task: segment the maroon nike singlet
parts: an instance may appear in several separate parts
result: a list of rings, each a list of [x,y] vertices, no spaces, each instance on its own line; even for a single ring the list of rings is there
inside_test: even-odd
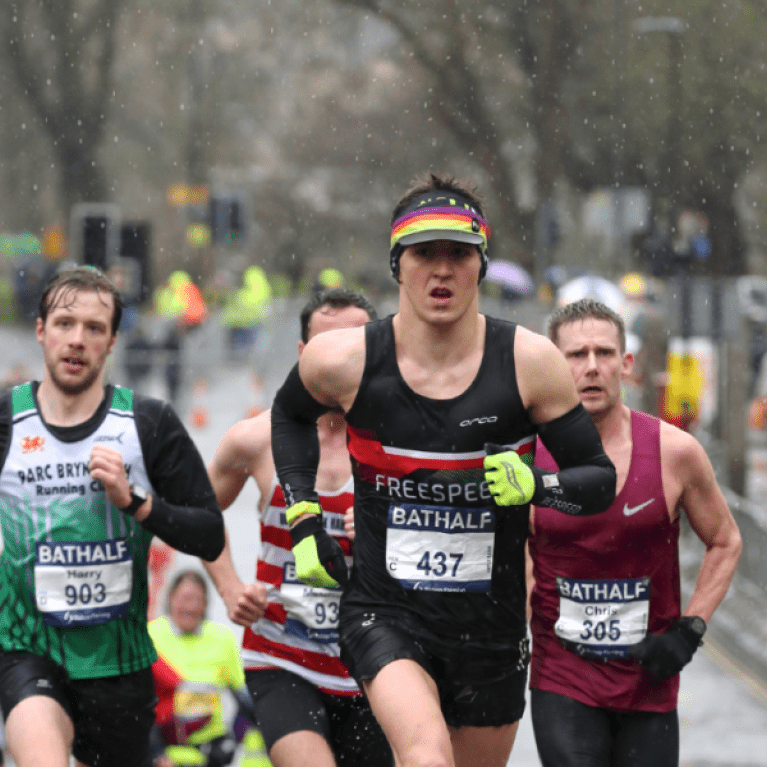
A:
[[[671,523],[662,486],[660,450],[660,421],[654,417],[632,410],[632,458],[626,482],[607,512],[587,517],[570,516],[548,508],[535,508],[535,533],[528,542],[534,565],[535,586],[532,595],[531,629],[533,640],[530,687],[564,695],[590,706],[620,710],[666,712],[676,708],[680,676],[665,680],[650,674],[635,661],[626,656],[626,645],[642,640],[646,633],[664,632],[680,615],[680,587],[678,550],[679,522]],[[539,440],[535,463],[542,468],[556,470],[555,462]]]

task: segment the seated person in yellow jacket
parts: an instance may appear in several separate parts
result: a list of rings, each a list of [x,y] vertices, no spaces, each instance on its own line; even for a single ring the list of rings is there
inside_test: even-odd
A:
[[[227,626],[205,619],[207,604],[207,582],[202,574],[193,570],[186,570],[177,574],[168,591],[168,614],[149,623],[148,629],[159,657],[152,667],[158,701],[156,712],[156,726],[153,738],[153,754],[155,767],[172,767],[176,765],[198,765],[206,767],[222,767],[232,761],[237,743],[226,718],[222,697],[224,690],[232,690],[238,705],[238,716],[250,717],[250,700],[245,688],[245,679],[240,659],[237,639]],[[241,738],[244,728],[237,727]]]

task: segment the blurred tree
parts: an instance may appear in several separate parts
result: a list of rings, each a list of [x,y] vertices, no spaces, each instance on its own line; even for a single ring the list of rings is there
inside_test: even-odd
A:
[[[1,48],[16,90],[28,103],[35,115],[37,124],[49,137],[57,163],[62,207],[67,213],[73,203],[81,201],[106,201],[110,198],[109,187],[99,155],[112,99],[117,19],[127,0],[7,0],[0,5],[0,32],[3,42]]]
[[[468,6],[455,0],[441,0],[436,14],[434,3],[404,4],[388,0],[337,0],[341,3],[371,14],[389,23],[398,33],[402,67],[412,77],[409,61],[414,61],[425,75],[425,80],[411,107],[426,116],[423,138],[449,133],[461,158],[471,158],[471,165],[482,173],[481,185],[488,202],[488,216],[493,226],[494,250],[532,267],[532,211],[523,209],[516,181],[512,147],[527,133],[519,110],[522,75],[508,37],[511,25],[508,9],[502,5]],[[465,159],[451,163],[452,157],[443,156],[441,165],[433,170],[455,169],[466,165]],[[411,175],[426,168],[420,164],[412,167]],[[499,36],[506,40],[499,46]]]
[[[675,204],[705,211],[712,225],[713,268],[736,273],[742,266],[740,219],[733,194],[751,171],[764,169],[766,9],[755,0],[723,5],[713,0],[648,0],[640,10],[623,0],[514,0],[468,5],[449,0],[398,3],[394,0],[297,0],[293,3],[244,4],[207,0],[37,0],[9,0],[0,5],[0,47],[7,59],[0,142],[0,220],[19,228],[45,226],[57,212],[65,221],[71,201],[107,197],[120,206],[127,218],[151,223],[158,278],[178,267],[201,273],[210,264],[184,244],[185,217],[165,202],[167,185],[200,178],[213,188],[246,194],[252,214],[248,251],[233,256],[299,277],[318,263],[332,263],[349,277],[364,269],[386,273],[387,225],[392,202],[415,172],[427,168],[475,177],[485,195],[497,256],[534,264],[534,214],[564,179],[580,193],[620,181],[659,193],[668,136],[668,40],[662,35],[635,35],[630,24],[639,15],[676,15],[690,24],[683,43]],[[60,203],[49,190],[54,175],[62,189]],[[758,196],[754,217],[767,202]]]

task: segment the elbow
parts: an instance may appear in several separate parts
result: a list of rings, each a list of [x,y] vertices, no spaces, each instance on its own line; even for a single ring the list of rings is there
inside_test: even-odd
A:
[[[602,458],[599,462],[600,476],[595,490],[593,502],[589,506],[588,514],[596,514],[605,512],[615,500],[617,484],[617,475],[616,470],[613,464],[607,456],[603,454]]]
[[[219,520],[219,524],[205,536],[205,545],[204,550],[199,554],[200,558],[208,562],[212,562],[219,558],[225,546],[225,534],[223,521]]]
[[[743,547],[743,540],[737,525],[734,525],[734,529],[732,534],[730,537],[730,548],[732,552],[732,558],[735,568],[740,558]]]

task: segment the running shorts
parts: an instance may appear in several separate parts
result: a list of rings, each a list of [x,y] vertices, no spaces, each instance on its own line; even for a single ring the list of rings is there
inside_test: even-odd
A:
[[[268,750],[281,738],[293,732],[310,731],[318,733],[329,743],[340,767],[393,767],[393,758],[389,745],[364,696],[359,695],[351,696],[333,695],[322,691],[301,677],[282,668],[246,670],[246,681],[254,703],[257,725],[263,736]]]
[[[340,632],[341,657],[362,689],[364,681],[373,679],[385,665],[399,659],[411,659],[423,667],[437,684],[443,714],[448,725],[455,728],[466,726],[501,726],[517,722],[524,713],[529,656],[528,641],[524,637],[518,644],[499,647],[469,647],[457,640],[451,642],[402,617],[369,612],[348,606],[341,617]]]
[[[531,692],[531,708],[533,728],[539,755],[543,767],[676,767],[679,763],[679,728],[677,712],[616,711],[590,706],[563,695],[533,688]]]
[[[72,752],[75,758],[92,767],[150,767],[149,747],[150,732],[153,724],[156,699],[151,668],[120,676],[77,680],[70,679],[63,668],[47,658],[23,651],[0,652],[0,706],[6,719],[14,706],[28,697],[42,695],[56,700],[64,709],[73,722],[75,733]]]

